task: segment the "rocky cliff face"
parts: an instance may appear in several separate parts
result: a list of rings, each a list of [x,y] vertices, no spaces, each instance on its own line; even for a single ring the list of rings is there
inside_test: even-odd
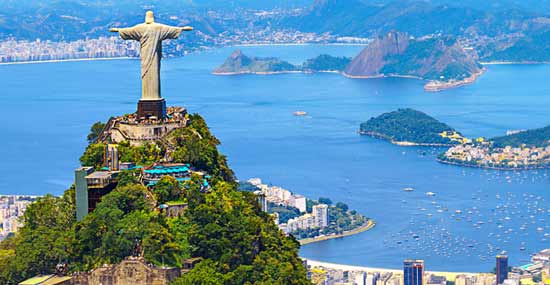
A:
[[[407,49],[409,42],[409,38],[406,34],[400,33],[388,33],[386,36],[379,38],[373,42],[367,47],[357,56],[352,61],[345,70],[346,75],[357,77],[363,76],[367,77],[372,76],[379,76],[382,69],[388,62],[385,58],[389,55],[395,55],[402,54]]]
[[[477,61],[475,57],[464,50],[456,40],[450,37],[438,36],[415,39],[404,33],[393,32],[377,39],[362,51],[347,67],[344,74],[350,77],[372,77],[395,76],[408,76],[428,80],[447,81],[462,80],[482,71],[482,67]]]

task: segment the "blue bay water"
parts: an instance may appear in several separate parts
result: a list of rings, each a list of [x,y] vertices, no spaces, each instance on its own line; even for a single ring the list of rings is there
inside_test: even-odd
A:
[[[530,253],[549,247],[548,239],[543,236],[550,231],[548,201],[550,196],[548,171],[504,172],[455,167],[437,163],[434,158],[442,149],[397,146],[356,134],[360,123],[381,113],[404,107],[411,107],[428,113],[472,137],[502,135],[508,130],[542,127],[550,124],[550,65],[517,65],[493,66],[473,85],[437,93],[424,92],[420,81],[409,79],[391,79],[353,80],[334,74],[292,74],[268,76],[214,76],[209,73],[232,52],[233,48],[224,48],[163,61],[162,74],[163,95],[170,105],[181,105],[204,116],[213,132],[222,142],[222,149],[240,180],[258,176],[268,183],[281,186],[311,198],[326,197],[343,202],[378,222],[373,230],[346,238],[307,245],[301,249],[301,256],[324,261],[370,266],[400,268],[403,258],[424,258],[429,270],[490,271],[494,266],[494,255],[501,250],[507,250],[514,265],[527,263]],[[85,146],[89,126],[96,121],[106,121],[110,116],[133,112],[140,95],[139,64],[138,60],[113,60],[0,66],[2,114],[0,151],[4,162],[0,164],[0,194],[61,194],[72,182],[74,169]],[[268,46],[242,48],[248,55],[275,56],[297,63],[322,53],[353,56],[361,50],[360,46]],[[308,112],[307,117],[296,117],[291,114],[299,109]],[[404,187],[414,187],[414,192],[403,192]],[[428,191],[436,193],[434,197],[425,196]]]

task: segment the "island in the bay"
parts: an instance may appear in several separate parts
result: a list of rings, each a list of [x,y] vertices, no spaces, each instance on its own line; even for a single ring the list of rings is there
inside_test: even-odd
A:
[[[365,122],[360,125],[360,134],[367,135],[387,140],[397,145],[410,146],[414,145],[427,146],[448,146],[457,144],[467,142],[467,139],[454,129],[449,126],[422,112],[410,108],[400,109],[374,117]]]
[[[512,170],[550,168],[550,126],[542,128],[530,130],[510,131],[504,136],[487,139],[482,137],[471,139],[467,138],[451,127],[422,112],[411,109],[400,109],[370,119],[360,125],[359,133],[390,141],[395,144],[403,146],[446,146],[450,148],[436,158],[439,162],[456,165],[504,170]]]
[[[223,64],[214,70],[214,75],[261,74],[273,74],[303,72],[309,73],[318,72],[329,72],[340,73],[349,78],[368,78],[399,77],[414,78],[427,81],[424,87],[426,91],[437,91],[460,86],[473,82],[486,70],[478,61],[476,56],[465,49],[458,40],[450,36],[432,35],[419,38],[415,38],[405,33],[391,32],[383,36],[377,38],[371,43],[358,55],[352,59],[345,57],[336,57],[324,54],[309,60],[299,65],[295,65],[281,59],[270,57],[263,58],[246,56],[241,50],[237,50],[228,57]]]
[[[302,64],[296,65],[280,59],[272,57],[250,57],[245,55],[239,48],[228,57],[224,63],[213,71],[213,74],[218,75],[258,74],[276,74],[302,72],[306,73],[323,72],[340,72],[351,62],[351,58],[343,57],[336,57],[324,54],[315,58],[309,59]]]

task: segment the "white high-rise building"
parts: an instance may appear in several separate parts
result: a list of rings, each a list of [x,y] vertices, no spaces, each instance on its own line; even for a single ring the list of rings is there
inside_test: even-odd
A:
[[[366,273],[364,272],[359,272],[355,274],[355,278],[354,283],[356,285],[365,285],[366,283]]]
[[[307,209],[306,203],[306,199],[304,196],[300,195],[292,195],[291,199],[293,202],[293,206],[298,209],[301,213],[305,213]]]
[[[365,285],[376,285],[377,282],[379,278],[379,273],[376,272],[376,273],[367,274],[366,279]]]
[[[324,204],[321,204],[313,206],[312,210],[312,214],[315,219],[315,222],[318,228],[323,228],[328,226],[328,205]]]

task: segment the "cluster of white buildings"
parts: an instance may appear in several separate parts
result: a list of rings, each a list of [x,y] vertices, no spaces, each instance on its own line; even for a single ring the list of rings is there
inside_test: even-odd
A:
[[[246,181],[259,189],[256,193],[256,195],[262,194],[262,208],[267,211],[267,203],[273,203],[279,205],[297,208],[300,212],[305,214],[298,217],[291,219],[286,223],[279,224],[277,217],[276,220],[279,228],[287,234],[302,229],[323,228],[327,227],[329,223],[328,210],[328,205],[323,204],[313,205],[311,214],[307,212],[306,198],[301,195],[295,194],[288,190],[277,186],[272,186],[262,183],[261,178],[253,178]]]
[[[37,39],[33,41],[9,39],[0,42],[0,62],[16,62],[41,61],[79,59],[92,58],[134,57],[139,54],[139,43],[135,41],[124,41],[116,37],[102,37],[94,39],[85,39],[68,42],[62,42],[44,41]]]
[[[263,193],[267,202],[270,202],[275,204],[297,208],[301,213],[306,213],[306,198],[301,195],[294,194],[290,191],[277,186],[268,186],[267,184],[263,184],[260,178],[253,178],[246,181],[256,187]]]
[[[29,204],[35,201],[37,197],[33,196],[0,196],[0,240],[2,240],[6,237],[11,233],[15,233],[21,225],[19,219],[23,214]]]
[[[328,226],[328,205],[324,204],[319,204],[312,207],[312,213],[308,213],[298,217],[291,219],[290,218],[286,224],[279,224],[279,228],[281,228],[286,234],[290,233],[295,232],[299,230],[305,230],[309,229],[318,228],[322,229]]]
[[[488,166],[521,167],[525,167],[541,165],[550,163],[550,146],[546,147],[516,147],[492,148],[487,145],[476,146],[478,145],[465,144],[453,147],[446,151],[445,155],[447,159],[457,160],[470,163],[474,162],[478,165],[483,166]]]

